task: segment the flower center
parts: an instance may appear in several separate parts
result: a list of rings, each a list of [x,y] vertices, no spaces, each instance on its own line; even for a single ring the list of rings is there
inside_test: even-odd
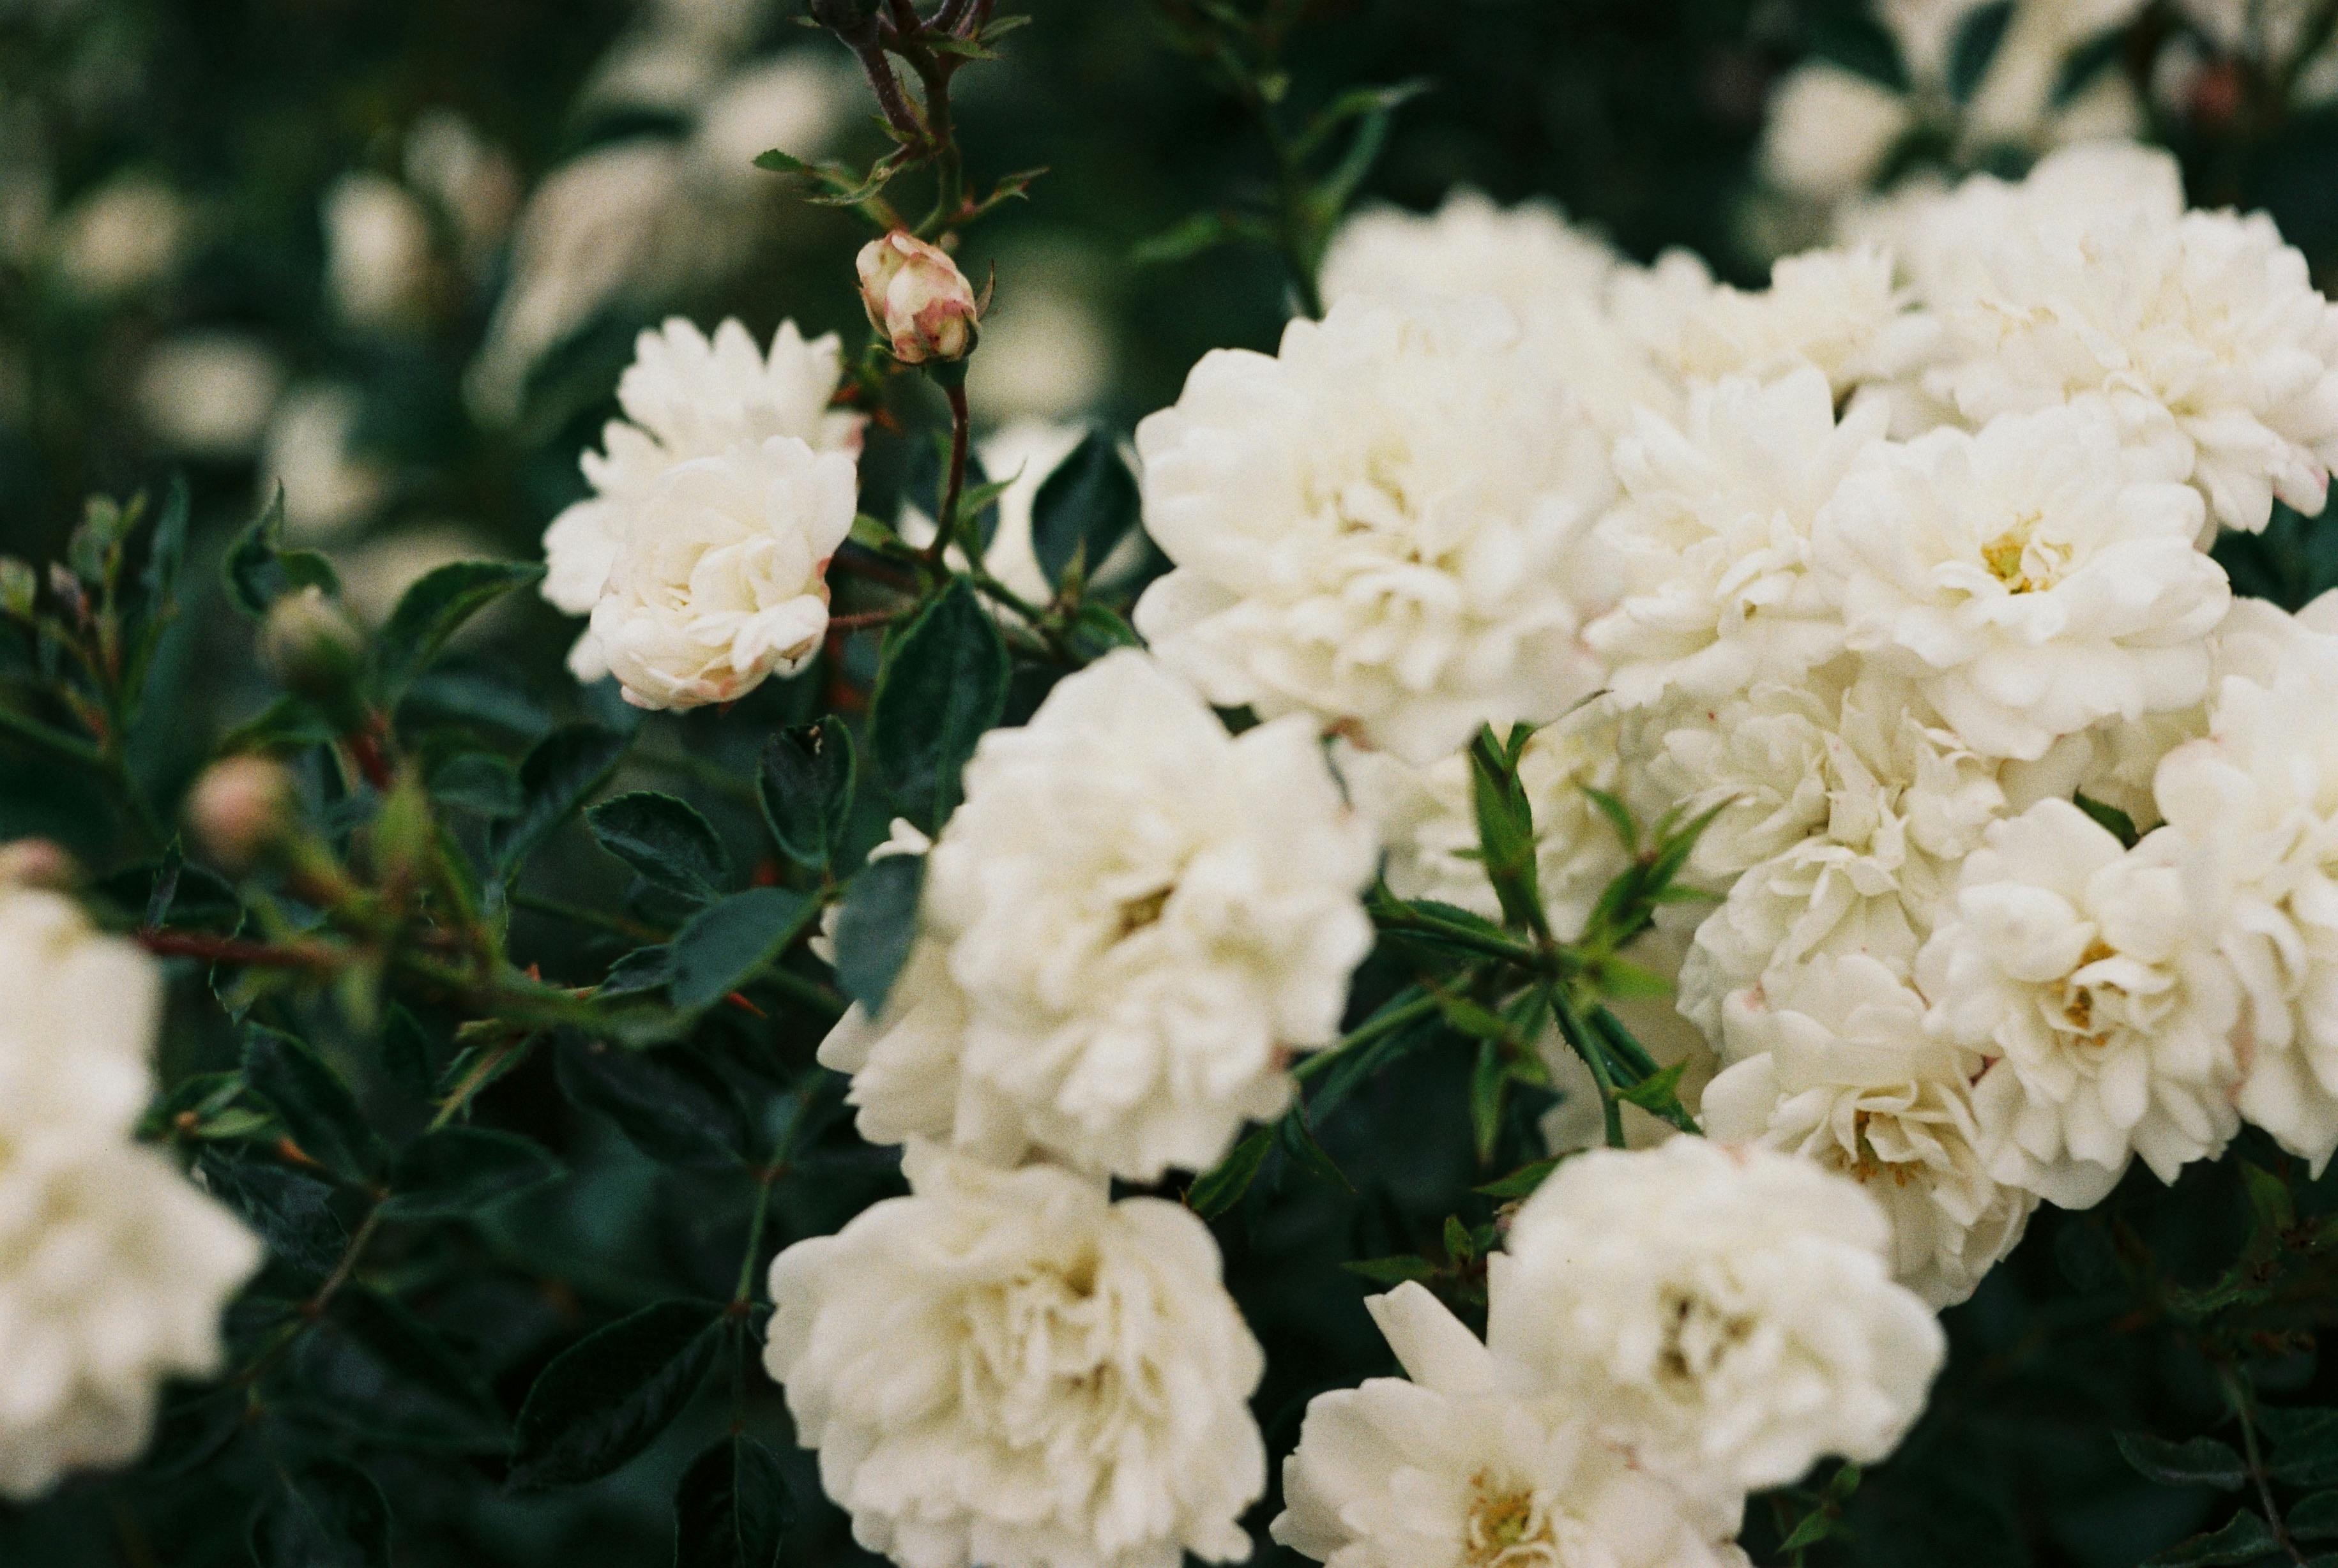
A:
[[[1174,884],[1144,896],[1124,903],[1120,906],[1115,940],[1124,940],[1158,923],[1174,890]]]
[[[1550,1519],[1538,1504],[1531,1488],[1498,1485],[1488,1472],[1481,1471],[1471,1479],[1471,1506],[1465,1526],[1463,1563],[1469,1568],[1565,1568]]]
[[[2012,593],[2026,593],[2053,587],[2072,555],[2071,546],[2037,540],[2033,534],[2040,517],[2035,514],[2023,516],[2006,531],[1979,547],[1983,565]]]
[[[2074,979],[2065,984],[2065,995],[2060,1022],[2067,1032],[2075,1037],[2074,1044],[2098,1049],[2107,1043],[2111,1030],[2097,1024],[2097,985]],[[2097,938],[2082,954],[2078,970],[2081,971],[2115,956],[2113,949]],[[2117,991],[2117,987],[2105,985],[2104,989]]]
[[[1665,1291],[1661,1307],[1665,1319],[1665,1339],[1656,1357],[1659,1377],[1676,1387],[1692,1387],[1711,1375],[1732,1352],[1754,1335],[1753,1319],[1729,1312],[1697,1293],[1676,1288]]]

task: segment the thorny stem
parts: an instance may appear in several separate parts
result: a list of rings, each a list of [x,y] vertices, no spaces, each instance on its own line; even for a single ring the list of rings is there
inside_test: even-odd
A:
[[[2269,1472],[2264,1463],[2253,1414],[2249,1392],[2230,1366],[2221,1366],[2218,1372],[2227,1399],[2241,1427],[2246,1467],[2256,1488],[2264,1514],[2281,1550],[2300,1568],[2305,1568],[2308,1561],[2287,1530],[2274,1497]]]
[[[250,967],[331,969],[339,967],[343,956],[334,949],[315,944],[272,945],[192,933],[142,928],[134,938],[147,951],[158,956],[181,956]]]
[[[1600,1045],[1594,1039],[1564,985],[1551,989],[1552,1009],[1568,1043],[1590,1068],[1600,1100],[1605,1135],[1608,1147],[1620,1150],[1627,1146],[1613,1072]]]

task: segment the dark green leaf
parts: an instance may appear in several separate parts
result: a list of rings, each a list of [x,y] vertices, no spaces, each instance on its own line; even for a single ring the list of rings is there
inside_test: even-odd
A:
[[[339,1293],[329,1314],[296,1342],[288,1365],[305,1407],[319,1417],[394,1446],[448,1453],[484,1453],[502,1450],[509,1441],[506,1421],[491,1395],[445,1340],[398,1305],[354,1285]]]
[[[1473,1142],[1478,1161],[1482,1166],[1493,1158],[1509,1081],[1500,1045],[1492,1040],[1482,1040],[1469,1083],[1469,1101]]]
[[[1135,479],[1122,456],[1116,436],[1101,428],[1092,430],[1042,483],[1033,504],[1033,547],[1041,567],[1050,583],[1061,583],[1076,562],[1084,575],[1092,574],[1135,525],[1140,507]]]
[[[1474,1188],[1475,1192],[1502,1200],[1517,1200],[1530,1196],[1560,1163],[1559,1159],[1550,1159],[1532,1163],[1496,1181]]]
[[[274,1030],[254,1024],[247,1029],[243,1060],[246,1080],[254,1094],[265,1101],[305,1154],[333,1171],[354,1180],[377,1168],[380,1152],[378,1139],[342,1076],[303,1042]]]
[[[2307,1540],[2338,1539],[2338,1489],[2313,1493],[2296,1503],[2286,1511],[2284,1524],[2293,1536]]]
[[[522,794],[517,769],[506,759],[486,752],[463,752],[449,759],[431,772],[427,780],[430,794],[442,804],[465,808],[494,820],[516,815],[522,807]]]
[[[393,700],[434,661],[449,639],[472,616],[510,591],[538,582],[545,572],[542,563],[487,562],[456,562],[429,572],[406,591],[376,642],[377,674],[385,695]]]
[[[2136,823],[2127,812],[2078,792],[2074,798],[2074,802],[2080,810],[2117,837],[2124,848],[2132,848],[2137,842],[2140,836]]]
[[[719,897],[732,877],[730,858],[718,836],[697,809],[675,797],[652,791],[638,791],[612,798],[587,809],[587,825],[602,848],[625,862],[651,884],[690,900],[702,903]]]
[[[2338,1481],[2338,1409],[2263,1407],[2256,1414],[2259,1426],[2273,1443],[2270,1468],[2281,1479],[2301,1486],[2323,1486]]]
[[[251,1226],[277,1261],[304,1279],[319,1282],[330,1273],[347,1245],[347,1230],[330,1206],[332,1187],[316,1178],[260,1160],[237,1161],[217,1149],[207,1149],[196,1161],[208,1190]]]
[[[1011,671],[1007,646],[997,625],[964,579],[955,579],[891,643],[872,699],[869,738],[880,776],[904,816],[928,832],[937,831],[959,799],[960,774],[981,735],[1000,721]]]
[[[1842,67],[1900,93],[1909,90],[1908,72],[1891,34],[1880,22],[1855,11],[1831,16],[1812,29],[1811,54],[1813,57]]]
[[[339,577],[325,556],[306,551],[286,551],[282,548],[283,497],[280,487],[270,504],[229,548],[222,566],[230,602],[254,620],[262,617],[280,598],[312,585],[329,594],[339,593]]]
[[[1530,805],[1518,778],[1514,763],[1488,730],[1481,730],[1470,749],[1475,810],[1483,867],[1499,899],[1506,919],[1513,926],[1540,929],[1543,922],[1534,822]]]
[[[1302,1101],[1279,1122],[1280,1140],[1284,1149],[1301,1167],[1342,1191],[1354,1191],[1354,1185],[1320,1144],[1310,1123],[1305,1104]]]
[[[595,993],[605,997],[634,995],[662,991],[671,985],[674,974],[673,955],[670,946],[662,944],[637,949],[618,958]]]
[[[836,975],[842,989],[873,1020],[881,1014],[886,998],[914,943],[924,869],[923,856],[897,855],[872,861],[851,883],[836,930]]]
[[[424,1134],[400,1153],[389,1177],[392,1193],[380,1209],[386,1218],[405,1220],[469,1216],[500,1200],[561,1177],[560,1164],[538,1144],[512,1133],[450,1125]]]
[[[782,851],[800,864],[818,870],[833,865],[850,828],[857,780],[857,757],[850,729],[840,719],[832,716],[776,734],[764,748],[758,774],[759,793],[767,825]]]
[[[676,1568],[776,1568],[785,1534],[792,1523],[792,1503],[778,1458],[756,1439],[733,1434],[702,1454],[686,1471],[676,1494]]]
[[[628,748],[628,739],[595,726],[583,725],[555,730],[537,743],[522,763],[519,775],[522,808],[512,819],[496,823],[490,838],[495,867],[506,878],[516,874],[526,858],[600,788]]]
[[[1681,1063],[1663,1069],[1654,1075],[1636,1083],[1616,1088],[1617,1098],[1638,1108],[1670,1120],[1686,1113],[1677,1095],[1678,1087],[1686,1071],[1686,1063]]]
[[[532,1387],[516,1423],[515,1455],[507,1484],[517,1492],[581,1484],[614,1473],[649,1446],[689,1404],[721,1347],[725,1308],[718,1304],[679,1300],[658,1303],[584,1338],[553,1359]]]
[[[2278,1549],[2277,1540],[2262,1517],[2253,1511],[2244,1511],[2217,1531],[2196,1536],[2149,1559],[2141,1568],[2226,1568],[2254,1563],[2259,1556]]]
[[[758,887],[727,897],[699,911],[670,942],[673,968],[670,994],[676,1007],[692,1012],[710,1006],[749,984],[784,952],[818,915],[818,903],[801,894],[779,887]]]
[[[2143,1433],[2123,1432],[2115,1435],[2117,1447],[2131,1466],[2149,1479],[2166,1485],[2205,1485],[2226,1489],[2238,1488],[2246,1478],[2244,1458],[2226,1444],[2207,1436],[2197,1436],[2180,1444]]]
[[[345,1462],[330,1458],[316,1461],[286,1476],[282,1486],[263,1501],[252,1522],[250,1541],[252,1556],[260,1568],[389,1568],[390,1510],[380,1489],[366,1473]]]
[[[183,474],[172,475],[162,510],[152,531],[142,582],[150,619],[159,619],[166,613],[174,596],[178,577],[183,564],[191,510],[191,494]]]
[[[633,1053],[596,1043],[564,1044],[555,1068],[562,1092],[577,1106],[607,1116],[645,1155],[663,1163],[701,1166],[732,1166],[749,1159],[752,1142],[752,1123],[746,1107],[727,1080],[682,1049]]]
[[[1247,1191],[1275,1142],[1276,1134],[1271,1127],[1259,1127],[1248,1133],[1216,1168],[1195,1180],[1186,1196],[1186,1203],[1202,1220],[1213,1220],[1233,1208]]]
[[[1948,57],[1948,84],[1951,94],[1960,103],[1969,101],[1985,78],[2000,48],[2015,9],[2014,0],[1994,0],[1965,14],[1955,29]]]

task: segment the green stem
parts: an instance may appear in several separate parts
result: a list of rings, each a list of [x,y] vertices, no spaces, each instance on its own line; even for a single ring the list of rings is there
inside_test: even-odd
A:
[[[1568,1043],[1590,1069],[1600,1098],[1606,1142],[1610,1148],[1622,1149],[1627,1145],[1613,1072],[1604,1051],[1596,1041],[1563,985],[1552,990],[1552,1009]]]
[[[2308,1560],[2285,1528],[2273,1493],[2270,1475],[2264,1465],[2253,1416],[2250,1393],[2229,1364],[2219,1366],[2219,1377],[2228,1402],[2241,1427],[2246,1467],[2258,1493],[2266,1520],[2283,1551],[2301,1568],[2306,1568]]]
[[[91,768],[105,767],[105,753],[94,743],[72,735],[5,707],[0,707],[0,730],[27,742],[52,751],[64,758]]]
[[[732,1301],[734,1309],[742,1309],[752,1303],[755,1272],[768,1224],[774,1186],[783,1169],[775,1161],[758,1171],[758,1186],[746,1249],[742,1259]]]
[[[1293,1068],[1293,1077],[1303,1083],[1321,1073],[1345,1053],[1377,1042],[1435,1014],[1439,1006],[1435,995],[1422,995],[1413,1000],[1387,1007],[1329,1048],[1305,1058]]]
[[[515,889],[506,895],[512,907],[594,928],[639,942],[653,944],[667,940],[666,935],[628,918],[554,898]]]

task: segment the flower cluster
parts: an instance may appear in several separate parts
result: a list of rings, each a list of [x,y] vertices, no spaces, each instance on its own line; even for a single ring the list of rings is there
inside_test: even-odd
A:
[[[154,1090],[152,1057],[160,1024],[162,985],[157,965],[128,942],[99,934],[65,894],[16,879],[38,846],[12,846],[10,875],[0,880],[0,1345],[6,1348],[10,1381],[0,1406],[0,1494],[22,1502],[49,1490],[66,1472],[127,1462],[147,1444],[165,1379],[213,1376],[222,1364],[220,1312],[261,1262],[259,1241],[159,1152],[133,1142],[131,1132]]]

